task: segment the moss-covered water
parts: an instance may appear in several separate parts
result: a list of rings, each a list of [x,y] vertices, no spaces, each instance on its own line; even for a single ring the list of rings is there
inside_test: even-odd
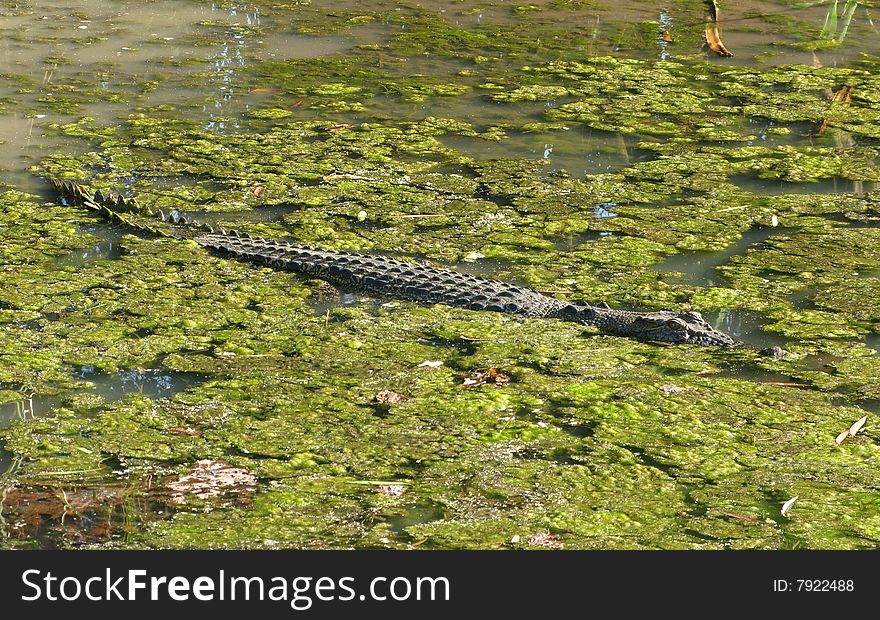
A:
[[[827,6],[799,9],[777,1],[722,7],[724,43],[737,55],[726,60],[701,51],[704,3],[497,2],[432,3],[97,3],[83,0],[77,10],[23,3],[1,8],[9,22],[0,93],[6,178],[0,192],[0,547],[588,548],[865,548],[880,542],[877,416],[880,324],[880,172],[880,77],[874,2],[862,3],[845,35],[821,31]],[[572,324],[342,295],[324,283],[211,255],[191,243],[138,235],[54,200],[44,177],[72,179],[136,196],[145,205],[177,209],[253,233],[328,247],[392,253],[510,280],[559,296],[626,307],[700,310],[719,327],[758,347],[782,345],[785,355],[643,343],[598,334]],[[853,89],[847,104],[830,102],[845,84]],[[856,434],[843,433],[866,414],[867,422]]]

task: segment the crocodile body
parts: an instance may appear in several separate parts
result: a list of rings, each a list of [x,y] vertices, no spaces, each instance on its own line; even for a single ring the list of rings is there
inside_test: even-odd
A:
[[[142,208],[133,200],[114,195],[90,192],[78,184],[56,182],[56,187],[65,200],[100,212],[107,217],[156,234],[190,240],[206,248],[248,260],[322,279],[343,290],[366,293],[372,296],[400,299],[429,304],[440,304],[472,310],[495,311],[536,318],[554,318],[596,327],[603,333],[646,340],[714,346],[729,346],[737,344],[730,336],[714,329],[697,312],[651,311],[644,312],[613,309],[604,304],[599,306],[564,301],[512,284],[380,255],[329,250],[220,230],[196,222],[178,212],[168,213]],[[163,221],[162,227],[152,217]]]

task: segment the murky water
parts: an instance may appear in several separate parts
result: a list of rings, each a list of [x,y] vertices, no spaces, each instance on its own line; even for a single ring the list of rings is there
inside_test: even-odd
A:
[[[74,375],[93,384],[93,387],[82,390],[83,393],[89,393],[101,397],[106,403],[117,400],[126,394],[135,393],[156,398],[166,398],[197,383],[201,380],[199,376],[195,375],[150,369],[136,369],[124,370],[111,374],[96,373],[92,367],[82,367]],[[55,407],[62,405],[68,396],[32,395],[20,399],[0,404],[0,429],[7,427],[13,420],[35,418],[49,415]]]
[[[199,375],[178,373],[155,369],[130,369],[111,374],[96,373],[92,367],[81,367],[77,373],[78,377],[93,384],[93,387],[78,392],[98,395],[106,404],[117,400],[128,394],[140,394],[153,398],[167,398],[203,380]],[[23,398],[0,404],[0,430],[4,429],[17,420],[26,420],[50,415],[54,409],[64,404],[71,394],[57,395],[29,395]],[[0,475],[10,466],[13,460],[11,455],[0,442]]]
[[[17,103],[0,117],[0,164],[5,180],[25,190],[48,196],[46,186],[26,170],[48,152],[82,153],[82,142],[64,140],[45,131],[47,125],[89,116],[109,125],[138,109],[194,119],[217,131],[236,131],[247,112],[279,94],[261,86],[245,68],[263,63],[288,59],[330,56],[386,40],[392,31],[387,24],[370,23],[341,35],[311,35],[294,32],[281,16],[255,5],[163,0],[145,2],[79,0],[61,5],[36,1],[27,9],[7,9],[0,33],[0,75],[21,76],[27,86],[18,88],[12,77],[0,81],[0,93]],[[819,5],[794,12],[784,3],[751,0],[724,7],[722,18],[724,41],[737,55],[729,63],[799,63],[829,66],[850,63],[878,33],[869,8],[860,6],[846,24],[822,35],[841,44],[820,52],[800,52],[788,45],[796,41],[795,29],[776,25],[795,22],[806,26],[823,24],[829,7]],[[577,177],[616,171],[650,157],[632,137],[598,131],[573,123],[563,131],[512,134],[500,142],[476,137],[443,137],[447,145],[480,160],[523,157],[548,161],[547,172],[563,170]],[[677,30],[702,27],[703,14],[699,6],[670,11],[654,3],[627,1],[589,11],[558,11],[547,19],[566,26],[571,15],[578,14],[576,27],[592,33],[596,52],[670,60],[699,51],[676,45]],[[398,97],[377,97],[368,115],[347,113],[353,122],[389,117],[417,119],[432,115],[467,118],[479,129],[507,123],[511,110],[509,104],[493,103],[476,94],[442,100],[402,103]],[[722,252],[680,252],[656,267],[663,272],[681,274],[670,281],[711,287],[721,282],[715,267],[782,231],[758,225]],[[875,184],[833,179],[819,183],[788,183],[743,176],[731,179],[749,191],[760,193],[867,193]],[[452,24],[463,27],[511,23],[517,16],[506,7],[442,2],[428,3]],[[76,266],[120,257],[119,237],[126,232],[110,225],[88,230],[102,238],[95,245],[59,260],[59,264]],[[763,346],[779,343],[760,329],[758,320],[748,313],[726,312],[715,321],[737,337]],[[209,224],[245,217],[253,221],[279,221],[290,208],[282,205],[240,213],[194,214]],[[447,58],[411,58],[408,71],[454,73],[464,66]],[[797,143],[804,136],[768,134],[774,123],[752,119],[761,143]],[[655,44],[629,46],[638,24],[657,21]],[[505,265],[497,260],[458,264],[463,271],[492,277]],[[546,107],[561,103],[550,100],[520,104],[516,111],[539,122]],[[70,83],[95,88],[100,96],[62,103]],[[568,251],[610,233],[591,233],[559,240],[557,250]],[[356,297],[344,295],[337,300],[318,303],[316,311],[323,314],[335,304],[354,304]],[[595,218],[615,217],[615,203],[596,203]],[[321,115],[303,108],[303,115]]]
[[[505,85],[485,84],[455,96],[425,96],[396,90],[390,79],[387,92],[375,93],[368,107],[347,106],[339,111],[312,105],[301,93],[262,83],[259,69],[284,60],[358,55],[365,67],[390,67],[390,76],[454,82],[457,76],[475,76],[482,64],[505,62],[508,58],[442,56],[423,53],[402,60],[389,58],[376,47],[407,27],[387,18],[367,20],[332,34],[300,32],[297,10],[268,8],[262,3],[212,3],[193,0],[155,0],[151,2],[80,0],[59,4],[39,0],[0,8],[0,170],[4,184],[51,199],[47,184],[28,170],[49,153],[75,155],[103,148],[98,137],[90,141],[60,138],[54,126],[91,116],[99,126],[116,126],[134,113],[189,120],[214,133],[233,134],[253,127],[251,113],[271,107],[293,113],[298,120],[331,119],[338,124],[452,118],[470,124],[472,133],[439,137],[444,146],[480,161],[523,158],[547,163],[542,173],[576,178],[617,172],[657,157],[647,146],[656,138],[597,130],[575,121],[546,126],[545,111],[577,99],[565,96],[510,103],[493,101],[489,95]],[[607,2],[584,8],[539,0],[522,6],[466,0],[459,2],[424,2],[421,9],[375,0],[371,2],[317,2],[307,10],[331,12],[352,9],[415,13],[425,11],[463,29],[495,25],[500,29],[518,23],[524,11],[541,15],[537,22],[577,31],[589,42],[585,54],[677,62],[705,53],[678,33],[702,31],[705,11],[699,3]],[[746,0],[723,8],[721,35],[735,57],[711,60],[722,65],[772,66],[796,63],[817,67],[854,66],[865,52],[876,53],[880,33],[875,9],[862,5],[830,27],[827,3],[796,9],[784,1]],[[681,251],[655,266],[670,284],[711,288],[725,283],[717,268],[791,229],[772,226],[768,216],[722,252]],[[126,370],[105,376],[83,366],[73,374],[96,385],[84,391],[111,402],[133,392],[164,399],[201,382],[201,376],[162,369]],[[834,177],[814,183],[795,183],[737,173],[730,180],[744,191],[765,196],[826,193],[862,197],[877,191],[878,183]],[[765,329],[768,319],[758,311],[729,309],[703,314],[718,328],[757,348],[789,345],[792,339]],[[58,266],[81,268],[121,257],[120,240],[127,230],[102,224],[80,228],[100,240],[55,261]],[[813,144],[815,127],[791,122],[788,132],[779,132],[780,124],[758,118],[743,121],[756,136],[742,145],[801,146]],[[49,415],[72,395],[33,395],[0,405],[0,430],[14,422]],[[240,221],[280,223],[298,207],[283,203],[271,206],[214,213],[188,213],[207,223]],[[447,511],[428,500],[416,502],[384,521],[393,533],[409,541],[407,528],[443,520]],[[343,292],[312,304],[321,317],[340,306],[368,305],[375,315],[393,309],[395,304]],[[796,388],[806,384],[789,374],[757,368],[726,370],[721,376]],[[623,233],[594,230],[554,237],[555,252],[573,252],[608,236],[617,241]],[[506,259],[488,259],[474,251],[472,258],[452,266],[465,272],[496,278],[514,263]],[[618,202],[600,197],[582,208],[592,222],[619,217]],[[667,474],[671,469],[636,444],[620,446],[635,454],[639,463]],[[593,436],[591,425],[568,421],[560,427],[578,440]],[[155,182],[161,189],[196,185],[196,181],[182,174]],[[876,227],[874,219],[851,220],[838,214],[828,216],[856,228]],[[810,370],[831,373],[821,354],[804,362]],[[12,455],[0,445],[0,474],[15,466]],[[804,48],[805,33],[829,43],[815,52]],[[418,339],[415,344],[442,348],[459,346],[442,339]],[[816,289],[810,288],[791,300],[802,311]],[[332,70],[330,80],[346,85],[345,67]],[[544,60],[527,49],[516,65]],[[864,343],[880,353],[880,335],[871,333]],[[369,225],[350,227],[368,236]],[[837,148],[853,148],[843,137]],[[532,122],[534,130],[512,129]],[[133,179],[119,180],[130,190]],[[556,461],[569,464],[561,451]]]
[[[757,226],[749,230],[734,244],[721,252],[697,251],[685,251],[671,256],[662,263],[656,266],[657,270],[666,273],[670,273],[669,280],[700,286],[717,286],[724,280],[715,269],[719,266],[725,264],[730,258],[744,253],[750,249],[756,247],[774,235],[782,235],[786,234],[786,229],[781,228]]]

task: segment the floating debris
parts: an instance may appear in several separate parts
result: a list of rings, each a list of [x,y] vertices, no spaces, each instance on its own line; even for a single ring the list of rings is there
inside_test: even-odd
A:
[[[854,437],[862,428],[866,422],[868,417],[867,414],[852,424],[850,428],[841,432],[836,438],[834,443],[837,448],[843,443],[843,441],[849,437]]]
[[[559,536],[548,532],[538,532],[529,536],[526,541],[528,545],[548,548],[553,549],[559,549],[563,547]]]
[[[485,370],[476,371],[469,376],[465,378],[462,385],[469,388],[475,387],[489,383],[501,386],[510,382],[510,377],[500,372],[495,368],[489,368]]]
[[[787,513],[794,503],[798,500],[798,496],[795,496],[784,503],[781,509],[781,515],[785,517]]]
[[[228,494],[234,494],[238,500],[253,495],[256,489],[256,477],[245,469],[235,467],[225,462],[217,460],[203,459],[195,463],[191,471],[175,479],[168,481],[165,485],[171,492],[170,503],[175,504],[184,504],[193,498],[201,500],[213,500]]]
[[[382,390],[375,395],[375,400],[380,403],[395,403],[402,402],[410,398],[407,396],[391,390]]]
[[[393,484],[389,485],[381,485],[374,488],[372,492],[391,497],[395,497],[403,495],[406,490],[406,486],[401,484]]]
[[[845,85],[836,92],[835,92],[831,100],[831,109],[832,111],[837,107],[847,107],[851,102],[851,95],[853,87],[849,85]],[[827,129],[832,118],[831,113],[828,114],[823,120],[818,129],[816,135],[817,137],[823,135]]]
[[[419,367],[423,367],[438,368],[443,365],[443,361],[436,361],[428,360],[424,361],[417,365]]]
[[[717,25],[719,20],[718,15],[718,8],[714,0],[708,0],[710,14],[707,19],[705,34],[706,43],[711,51],[720,56],[725,57],[732,57],[734,54],[727,49],[721,40]]]

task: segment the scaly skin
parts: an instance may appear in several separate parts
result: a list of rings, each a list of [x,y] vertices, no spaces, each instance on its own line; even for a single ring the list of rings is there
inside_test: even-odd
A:
[[[712,328],[698,313],[666,311],[644,312],[611,309],[605,305],[576,304],[553,298],[529,289],[502,282],[379,255],[328,250],[240,234],[234,231],[215,230],[174,212],[169,214],[139,207],[135,201],[121,197],[90,192],[78,184],[55,182],[56,187],[65,200],[91,208],[109,218],[155,234],[191,240],[206,248],[256,262],[322,279],[341,289],[377,296],[477,310],[495,311],[537,318],[554,318],[596,327],[603,333],[652,341],[709,346],[730,346],[738,344],[733,338]],[[161,219],[164,225],[151,219],[143,220],[143,215]]]

